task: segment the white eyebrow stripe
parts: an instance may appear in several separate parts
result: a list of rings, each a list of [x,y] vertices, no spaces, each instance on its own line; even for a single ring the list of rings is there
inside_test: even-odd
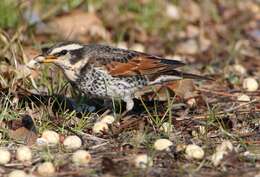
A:
[[[56,48],[53,49],[50,54],[53,54],[61,52],[62,50],[66,50],[70,51],[71,50],[75,50],[83,48],[85,46],[83,46],[79,44],[70,44]]]

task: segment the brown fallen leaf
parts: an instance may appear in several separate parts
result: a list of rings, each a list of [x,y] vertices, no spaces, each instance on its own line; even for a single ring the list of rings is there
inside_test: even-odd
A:
[[[16,141],[20,141],[29,146],[33,145],[36,141],[37,137],[36,129],[34,123],[32,119],[29,115],[25,115],[24,117],[23,115],[21,122],[20,120],[16,121],[13,121],[11,124],[13,125],[10,125],[9,135],[10,138]]]
[[[20,141],[29,146],[33,145],[34,144],[35,144],[37,138],[37,134],[33,131],[31,131],[24,127],[21,127],[15,130],[10,130],[9,133],[9,137],[14,140],[16,141]]]
[[[2,121],[0,121],[0,128],[5,129],[7,125]]]
[[[141,90],[140,90],[135,93],[135,97],[140,99],[141,98],[143,100],[149,100],[149,101],[153,99],[156,100],[162,101],[166,101],[168,97],[167,93],[168,89],[164,87],[157,85],[153,86],[149,86],[145,87]]]
[[[54,33],[67,40],[75,40],[83,42],[87,42],[92,38],[100,38],[104,40],[108,40],[108,42],[110,38],[109,34],[104,27],[101,21],[96,15],[95,13],[88,13],[80,10],[76,10],[61,16],[56,17],[47,23],[47,28],[42,31],[49,33]]]
[[[167,101],[170,95],[170,97],[172,97],[176,96],[182,99],[188,99],[197,96],[196,94],[196,90],[193,81],[189,79],[183,79],[185,80],[180,80],[172,82],[169,82],[163,85],[156,85],[152,87],[151,86],[147,87],[146,87],[140,91],[136,92],[135,95],[137,98],[141,98],[145,100],[153,100],[151,99],[162,101]]]
[[[176,93],[176,95],[180,96],[181,98],[186,99],[193,97],[196,95],[195,92],[196,91],[194,83],[191,79],[183,79],[185,80],[180,80],[176,82],[174,82],[167,84],[168,89],[169,88]]]
[[[181,3],[182,10],[182,14],[185,20],[192,22],[194,22],[200,19],[201,15],[201,11],[200,6],[196,2],[189,0],[182,0]]]

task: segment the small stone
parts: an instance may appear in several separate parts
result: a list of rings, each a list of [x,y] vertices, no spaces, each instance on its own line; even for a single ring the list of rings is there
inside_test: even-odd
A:
[[[115,117],[111,115],[107,115],[101,119],[100,122],[103,122],[107,124],[111,124],[115,121]]]
[[[247,69],[243,68],[245,67],[239,64],[237,64],[233,66],[233,68],[235,72],[242,75],[246,74],[247,71],[245,70]]]
[[[154,144],[154,148],[159,151],[166,150],[168,150],[170,146],[174,145],[173,144],[170,140],[166,139],[157,139]]]
[[[251,77],[244,79],[243,83],[243,87],[246,91],[253,92],[257,90],[259,86],[258,87],[258,82],[256,81],[257,80]]]
[[[55,169],[54,165],[50,162],[45,162],[41,164],[40,164],[37,169],[37,173],[38,172],[40,176],[54,176],[55,170]]]
[[[172,4],[167,4],[166,9],[166,15],[173,20],[179,20],[180,18],[180,13],[178,7]]]
[[[233,150],[233,146],[231,142],[228,140],[223,141],[220,145],[217,146],[216,151],[223,151],[227,152],[228,151],[232,151]]]
[[[2,164],[3,165],[8,163],[11,159],[11,154],[8,150],[4,149],[0,149],[0,164]]]
[[[91,156],[89,152],[84,150],[77,150],[77,151],[73,153],[72,158],[73,163],[80,165],[82,164],[86,164],[90,162],[91,158]]]
[[[135,43],[137,44],[133,44],[130,49],[136,51],[141,52],[145,52],[145,47],[141,44]]]
[[[252,154],[248,151],[246,151],[242,154],[245,156],[248,156]]]
[[[238,102],[239,101],[244,102],[249,102],[250,101],[250,97],[248,95],[244,94],[240,95],[237,97]]]
[[[101,122],[96,122],[93,127],[92,129],[94,133],[102,133],[102,131],[107,131],[108,130],[108,126],[107,123]]]
[[[195,54],[199,52],[199,47],[197,42],[195,42],[197,41],[193,39],[189,39],[189,40],[182,42],[178,45],[177,46],[176,51],[182,54]]]
[[[191,98],[187,100],[187,104],[191,107],[196,107],[197,103],[195,98]]]
[[[224,155],[223,151],[217,151],[212,155],[211,160],[214,166],[218,166],[223,158],[224,156]]]
[[[26,177],[37,177],[39,176],[35,176],[35,175],[31,173],[32,174],[27,174]]]
[[[204,157],[204,153],[203,149],[199,146],[194,144],[189,144],[191,145],[187,145],[186,150],[185,149],[186,157],[189,159],[193,159],[191,158],[196,159],[198,159],[199,160],[203,158]]]
[[[81,139],[77,136],[75,135],[71,136],[69,136],[64,139],[63,144],[64,145],[66,149],[77,149],[81,147],[82,143]]]
[[[27,161],[31,161],[32,159],[32,153],[30,148],[26,146],[22,146],[18,148],[16,152],[16,159],[22,162]]]
[[[27,177],[27,174],[22,170],[14,170],[8,174],[8,177]]]
[[[59,134],[54,131],[49,130],[45,130],[42,134],[42,137],[41,138],[45,139],[49,145],[54,145],[58,144],[60,140],[59,135]]]
[[[116,44],[116,47],[119,48],[124,49],[128,49],[127,44],[126,42],[120,42]]]
[[[227,140],[226,140],[224,141],[219,145],[216,148],[216,152],[212,155],[211,160],[214,166],[218,166],[223,158],[224,158],[224,155],[229,154],[227,153],[233,150],[233,146],[231,142]]]
[[[135,165],[136,167],[144,169],[144,168],[151,167],[153,164],[152,159],[146,154],[139,154],[141,155],[137,155],[135,158],[135,161],[134,159]]]

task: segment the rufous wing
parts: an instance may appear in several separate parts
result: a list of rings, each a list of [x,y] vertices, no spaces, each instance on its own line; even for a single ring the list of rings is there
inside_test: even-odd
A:
[[[165,59],[150,58],[145,56],[138,56],[134,58],[125,63],[119,62],[114,61],[106,65],[106,67],[109,73],[113,76],[128,76],[141,75],[145,75],[158,74],[158,73],[167,71],[174,68],[179,67],[169,64],[161,62]]]

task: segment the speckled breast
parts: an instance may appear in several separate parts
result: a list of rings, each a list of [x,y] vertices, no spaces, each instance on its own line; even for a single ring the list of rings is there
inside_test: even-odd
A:
[[[140,76],[120,77],[112,77],[107,71],[103,70],[100,68],[93,68],[83,73],[81,73],[80,79],[76,81],[79,89],[85,93],[85,94],[89,94],[93,96],[102,97],[123,97],[127,95],[129,96],[133,95],[136,91],[147,85],[148,81],[147,80],[144,76]]]

